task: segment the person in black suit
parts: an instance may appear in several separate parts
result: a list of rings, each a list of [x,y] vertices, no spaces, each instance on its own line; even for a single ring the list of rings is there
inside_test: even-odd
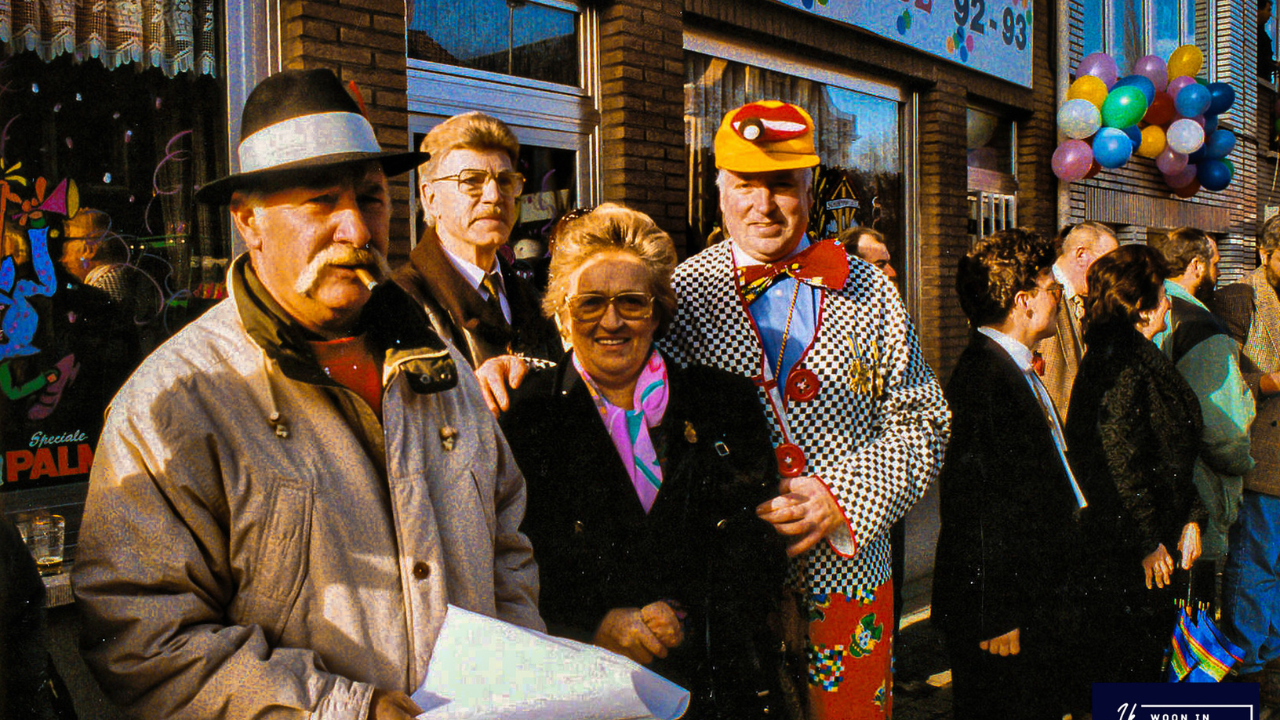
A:
[[[954,718],[1062,718],[1065,699],[1059,691],[1061,676],[1054,670],[1066,617],[1067,570],[1076,543],[1075,512],[1084,503],[1066,460],[1062,429],[1048,393],[1035,371],[1034,345],[1053,333],[1061,287],[1050,270],[1056,254],[1050,238],[1014,228],[984,238],[960,261],[956,285],[960,302],[974,330],[970,343],[960,358],[944,393],[953,415],[953,433],[939,481],[941,526],[934,573],[932,616],[944,634],[952,665]]]
[[[553,368],[532,370],[514,394],[501,424],[529,488],[524,530],[533,544],[541,575],[540,609],[551,633],[593,643],[628,656],[691,690],[690,718],[758,718],[782,716],[779,641],[765,621],[781,596],[784,562],[782,539],[756,512],[775,492],[778,468],[752,382],[705,366],[682,368],[653,349],[653,340],[672,319],[676,302],[670,279],[676,256],[670,240],[646,215],[615,205],[605,205],[558,228],[545,311],[557,318],[573,349]]]

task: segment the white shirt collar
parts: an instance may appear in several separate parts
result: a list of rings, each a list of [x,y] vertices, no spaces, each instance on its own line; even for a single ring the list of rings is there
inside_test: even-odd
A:
[[[1031,350],[1021,343],[1009,336],[989,326],[982,326],[978,328],[978,332],[992,339],[1004,350],[1024,373],[1031,371],[1033,354]]]
[[[729,242],[732,249],[735,266],[739,268],[765,264],[766,263],[754,258],[741,249],[736,242],[730,239]],[[808,247],[810,243],[807,236],[802,236],[796,248],[787,257],[793,256],[799,253]]]
[[[1069,299],[1074,297],[1079,293],[1056,263],[1051,266],[1055,280],[1063,286],[1063,297]]]
[[[460,257],[453,253],[446,247],[442,243],[441,247],[454,266],[473,288],[479,290],[485,294],[481,289],[481,285],[484,277],[487,273],[498,269],[498,264],[495,256],[493,266],[490,271],[486,271],[480,268],[476,265]]]

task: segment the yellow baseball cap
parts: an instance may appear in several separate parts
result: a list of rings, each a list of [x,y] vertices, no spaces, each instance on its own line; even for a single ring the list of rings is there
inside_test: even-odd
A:
[[[813,123],[809,114],[801,108],[784,102],[771,100],[750,103],[727,113],[715,136],[714,147],[717,168],[745,173],[808,168],[818,165],[820,160],[815,151],[813,136]]]

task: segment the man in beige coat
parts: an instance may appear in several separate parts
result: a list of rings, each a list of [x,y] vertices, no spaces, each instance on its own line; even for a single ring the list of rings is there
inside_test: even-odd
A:
[[[1053,266],[1054,279],[1064,287],[1058,307],[1055,334],[1039,343],[1035,351],[1043,358],[1043,381],[1063,422],[1068,416],[1071,389],[1085,348],[1081,321],[1084,313],[1084,301],[1088,291],[1087,274],[1092,263],[1102,256],[1118,247],[1116,235],[1105,225],[1090,220],[1065,229],[1060,235],[1059,255]]]
[[[289,71],[264,79],[245,103],[239,173],[206,185],[197,195],[206,202],[225,203],[250,252],[234,261],[228,280],[230,296],[150,356],[114,400],[98,447],[74,573],[86,659],[109,695],[135,716],[149,718],[299,718],[403,720],[421,712],[408,697],[423,681],[448,603],[539,630],[536,570],[528,541],[518,530],[525,504],[524,482],[461,354],[434,334],[419,305],[385,278],[390,209],[386,178],[421,162],[419,153],[382,153],[370,125],[332,73]]]

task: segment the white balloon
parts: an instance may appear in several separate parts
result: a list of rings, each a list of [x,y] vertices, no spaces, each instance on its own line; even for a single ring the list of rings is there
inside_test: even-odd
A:
[[[1058,122],[1060,130],[1068,137],[1074,139],[1085,139],[1096,133],[1101,125],[1101,115],[1099,109],[1091,102],[1082,98],[1067,100],[1061,107],[1058,114]]]
[[[1187,154],[1193,153],[1202,147],[1205,136],[1203,127],[1192,119],[1184,118],[1172,122],[1166,132],[1167,145],[1177,152]]]

